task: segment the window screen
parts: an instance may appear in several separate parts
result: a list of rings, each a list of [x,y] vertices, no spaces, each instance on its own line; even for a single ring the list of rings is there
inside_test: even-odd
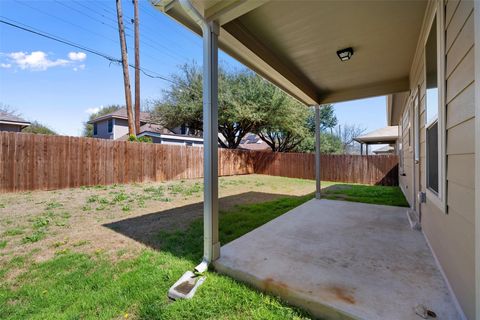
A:
[[[427,122],[426,137],[427,187],[431,190],[437,193],[439,192],[439,149],[438,138],[439,134],[438,125],[438,112],[439,108],[438,89],[437,51],[437,45],[436,18],[432,25],[427,41],[425,49],[426,75],[426,124]]]
[[[94,123],[93,126],[93,134],[96,135],[97,135],[97,123]]]
[[[111,119],[109,120],[108,121],[108,131],[110,134],[113,130],[113,120]]]
[[[439,188],[438,187],[439,178],[438,177],[438,121],[432,125],[432,126],[428,128],[426,133],[427,145],[427,162],[428,160],[427,167],[427,186],[434,191],[438,193]]]

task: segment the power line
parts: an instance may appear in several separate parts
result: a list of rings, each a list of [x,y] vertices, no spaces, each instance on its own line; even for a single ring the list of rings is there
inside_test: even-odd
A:
[[[110,38],[98,33],[88,29],[64,19],[49,13],[38,8],[32,6],[24,2],[20,1],[15,1],[18,3],[27,7],[31,9],[39,12],[43,14],[51,17],[61,21],[65,23],[81,29],[88,32],[100,37],[101,37],[110,41],[116,43],[116,41]]]
[[[117,23],[116,19],[114,19],[89,7],[88,5],[85,5],[81,2],[75,1],[71,1],[74,3],[90,11],[91,12],[96,14],[106,19],[115,24]]]
[[[37,35],[54,41],[59,42],[64,44],[90,53],[99,56],[108,60],[112,63],[121,64],[122,62],[120,59],[90,48],[59,37],[39,30],[19,22],[5,17],[0,15],[0,22],[9,26]],[[146,76],[152,78],[156,78],[164,80],[174,84],[176,83],[172,80],[160,75],[156,72],[145,68],[137,68]],[[129,64],[130,68],[137,69],[134,65]],[[156,74],[158,75],[152,75],[152,73]],[[7,20],[13,21],[11,22],[5,20]]]
[[[168,47],[159,43],[146,35],[142,35],[141,39],[141,43],[168,56],[173,59],[178,61],[182,63],[189,59],[183,55],[178,54],[173,51]],[[114,26],[105,23],[97,18],[90,15],[80,10],[57,0],[54,1],[59,4],[71,10],[83,15],[108,27],[116,31],[118,30],[116,26]],[[126,36],[131,39],[134,36],[125,31]],[[117,43],[117,41],[109,39],[115,43]],[[127,26],[125,27],[131,31],[131,29]],[[85,5],[84,7],[88,9]]]
[[[90,33],[108,40],[113,43],[118,44],[118,40],[116,40],[85,28],[84,27],[70,22],[62,18],[44,11],[40,9],[23,2],[17,1],[18,3],[23,5],[31,9],[70,25]],[[166,55],[172,59],[176,60],[181,63],[183,63],[189,59],[184,56],[178,56],[172,51],[167,47],[157,44],[159,45],[152,44],[146,40],[142,38],[141,43],[157,51]],[[81,11],[66,5],[58,1],[55,1],[59,4],[69,9],[86,16],[111,28],[111,29],[115,31],[118,29],[110,25],[106,24],[99,20]],[[133,36],[126,32],[126,36],[129,38],[133,38]],[[144,52],[142,55],[146,55],[152,58],[157,59],[152,56]],[[165,50],[170,51],[171,53],[163,51]]]

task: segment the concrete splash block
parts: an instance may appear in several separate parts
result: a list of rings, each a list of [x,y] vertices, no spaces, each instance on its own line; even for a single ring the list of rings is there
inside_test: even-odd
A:
[[[188,271],[183,274],[181,278],[175,282],[173,286],[169,289],[168,293],[168,297],[173,300],[182,299],[191,299],[194,295],[199,286],[205,281],[206,277],[204,276],[196,276],[192,271]]]

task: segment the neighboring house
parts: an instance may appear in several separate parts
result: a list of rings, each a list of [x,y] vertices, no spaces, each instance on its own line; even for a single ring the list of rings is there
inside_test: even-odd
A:
[[[17,116],[9,114],[10,113],[1,112],[0,110],[0,131],[19,132],[21,132],[23,128],[29,127],[31,123]]]
[[[188,128],[184,126],[176,127],[178,128],[168,129],[157,124],[150,123],[150,114],[146,112],[141,112],[140,117],[140,131],[137,135],[137,137],[141,137],[146,136],[152,138],[153,143],[168,144],[195,146],[203,146],[203,139],[199,137],[188,135]],[[128,140],[128,120],[126,108],[122,108],[113,112],[89,121],[88,123],[93,125],[93,137],[96,138],[116,140]]]
[[[127,108],[122,108],[113,112],[99,117],[95,119],[89,121],[88,123],[93,125],[93,138],[110,139],[115,140],[120,138],[128,134],[128,125]],[[140,124],[141,126],[147,123],[149,118],[149,114],[141,111],[140,118]]]
[[[266,151],[271,150],[267,143],[260,139],[261,138],[257,135],[252,133],[249,133],[242,139],[239,145],[239,149],[260,151]]]
[[[161,126],[156,124],[147,123],[142,125],[140,129],[140,133],[136,137],[150,137],[153,143],[166,144],[180,145],[193,146],[203,146],[203,138],[185,134],[189,128],[181,127],[170,130]],[[128,134],[126,135],[119,138],[123,140],[128,140]]]

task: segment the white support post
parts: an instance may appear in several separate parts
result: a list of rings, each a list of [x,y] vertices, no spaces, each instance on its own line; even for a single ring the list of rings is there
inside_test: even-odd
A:
[[[208,22],[203,29],[203,124],[204,146],[204,261],[209,263],[219,258],[220,254],[220,246],[218,232],[218,42],[218,38],[219,28],[217,23],[213,22]]]
[[[321,199],[321,169],[320,136],[320,105],[315,105],[315,153],[316,175],[316,191],[315,195],[316,199]]]
[[[474,3],[474,18],[475,40],[475,103],[475,172],[475,248],[475,258],[476,290],[475,296],[476,310],[476,319],[480,319],[480,51],[478,48],[480,45],[480,0],[476,0]]]

